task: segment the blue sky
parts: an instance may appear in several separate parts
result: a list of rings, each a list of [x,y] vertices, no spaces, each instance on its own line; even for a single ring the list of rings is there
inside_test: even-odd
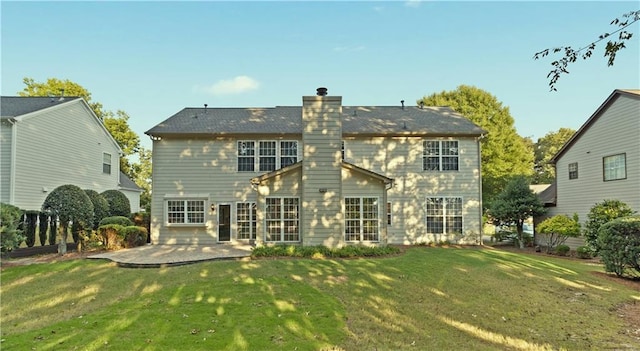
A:
[[[549,92],[547,76],[552,59],[532,60],[534,53],[546,48],[563,45],[582,47],[603,33],[615,30],[609,23],[621,14],[640,9],[639,1],[615,2],[458,2],[450,1],[308,2],[261,1],[255,2],[2,2],[1,7],[1,95],[15,95],[24,88],[23,77],[30,77],[41,83],[51,77],[71,80],[85,87],[108,110],[124,110],[131,116],[130,125],[148,148],[152,145],[144,132],[185,107],[269,107],[279,105],[300,105],[302,95],[314,95],[316,87],[327,86],[330,95],[342,95],[344,105],[400,105],[400,99],[412,104],[424,95],[454,89],[461,84],[474,85],[495,95],[511,112],[520,135],[538,138],[561,127],[579,128],[615,88],[640,88],[640,27],[637,22],[631,29],[635,36],[620,53],[613,67],[607,67],[603,53],[604,43],[600,43],[592,59],[578,62],[569,67],[571,73],[559,79],[558,92]]]

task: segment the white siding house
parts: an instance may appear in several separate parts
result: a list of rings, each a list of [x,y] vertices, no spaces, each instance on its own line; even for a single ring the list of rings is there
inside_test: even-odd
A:
[[[139,211],[139,200],[140,188],[136,189],[128,183],[123,187],[119,168],[120,148],[101,122],[82,98],[72,97],[61,98],[39,97],[2,97],[0,108],[0,202],[14,205],[24,210],[39,210],[49,192],[61,185],[68,184],[76,185],[83,189],[90,189],[100,192],[113,189],[120,190],[129,197],[133,213]]]
[[[293,243],[303,245],[324,245],[332,247],[353,244],[408,244],[447,241],[462,243],[478,243],[481,237],[481,189],[479,143],[483,130],[449,108],[440,107],[370,106],[343,106],[341,96],[327,96],[321,88],[316,96],[303,96],[301,106],[265,108],[191,108],[185,108],[146,132],[153,140],[153,175],[151,239],[154,244],[209,244],[225,242]]]
[[[549,210],[546,217],[558,214],[566,214],[570,216],[577,212],[581,223],[584,223],[591,208],[597,203],[607,199],[616,199],[628,204],[634,211],[640,211],[640,90],[615,90],[551,160],[556,169],[556,183],[549,187],[541,196]],[[567,244],[574,248],[584,244],[583,238],[569,239]]]

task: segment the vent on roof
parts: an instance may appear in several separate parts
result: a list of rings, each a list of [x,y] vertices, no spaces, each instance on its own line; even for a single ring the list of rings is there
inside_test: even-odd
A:
[[[207,111],[208,104],[204,104],[204,112],[206,115]]]
[[[404,105],[404,103],[406,101],[403,100],[400,101],[401,103],[403,111],[405,106]]]
[[[327,91],[328,89],[324,87],[321,87],[316,89],[318,97],[319,96],[325,96],[327,95]]]
[[[419,105],[421,110],[422,108],[423,110],[424,105],[424,101],[420,101]]]
[[[60,101],[64,101],[64,95],[65,89],[60,89],[60,93],[61,95],[59,99],[57,100]]]

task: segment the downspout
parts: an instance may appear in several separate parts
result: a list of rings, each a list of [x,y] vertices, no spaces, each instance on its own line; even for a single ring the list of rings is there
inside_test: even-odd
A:
[[[17,132],[17,123],[18,121],[14,118],[9,118],[8,120],[12,126],[11,152],[10,161],[10,168],[9,191],[9,202],[11,205],[15,205],[15,192],[16,170],[16,154]]]
[[[481,141],[485,136],[485,134],[481,134],[477,139],[478,149],[477,147],[478,152],[477,157],[478,162],[479,186],[479,216],[480,214],[479,223],[480,223],[479,228],[479,245],[482,246],[483,244],[483,231],[484,227],[483,216],[483,197],[482,178],[482,174],[481,151]]]

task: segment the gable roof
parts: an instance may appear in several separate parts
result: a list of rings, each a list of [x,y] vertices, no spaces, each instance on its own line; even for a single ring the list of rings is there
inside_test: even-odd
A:
[[[609,106],[620,96],[626,96],[637,99],[640,99],[640,90],[636,89],[615,89],[609,96],[579,129],[572,136],[563,146],[551,159],[549,163],[555,164],[560,157],[588,130]]]
[[[128,190],[137,191],[141,192],[144,190],[141,188],[125,174],[121,171],[119,175],[119,184],[120,188]]]
[[[271,108],[185,108],[144,133],[153,136],[178,135],[217,135],[240,134],[303,134],[302,106],[278,106]],[[481,136],[485,131],[448,107],[424,107],[374,106],[342,106],[342,127],[343,135],[430,135]]]
[[[303,160],[277,170],[260,175],[255,177],[251,179],[251,184],[259,184],[264,181],[279,175],[285,174],[289,172],[302,167],[304,160]],[[345,161],[341,161],[341,167],[347,169],[372,177],[381,181],[385,184],[393,184],[393,179],[385,176],[381,174],[368,170]]]
[[[0,99],[0,116],[2,119],[16,117],[48,108],[54,106],[55,106],[81,98],[77,97],[64,97],[62,100],[58,97],[29,97],[7,96],[2,96]]]

